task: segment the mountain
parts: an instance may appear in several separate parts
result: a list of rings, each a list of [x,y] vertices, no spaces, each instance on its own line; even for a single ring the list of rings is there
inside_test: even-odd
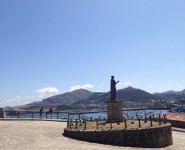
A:
[[[42,99],[42,103],[45,103],[43,104],[48,103],[46,104],[50,103],[48,104],[58,103],[62,104],[69,105],[76,102],[81,100],[86,99],[91,95],[94,93],[84,89],[77,89],[79,90],[75,90],[71,92],[69,92],[62,94],[57,95],[47,98],[43,100]]]
[[[169,90],[169,91],[158,93],[154,93],[157,94],[178,94],[178,92],[177,91]]]
[[[62,94],[57,95],[44,99],[40,102],[37,102],[30,104],[29,110],[32,107],[36,108],[34,107],[40,108],[41,106],[48,107],[51,103],[54,108],[55,106],[63,110],[70,110],[83,109],[83,105],[97,104],[100,105],[105,103],[103,102],[110,100],[110,91],[108,92],[92,92],[87,90],[81,89],[70,92],[69,92]],[[181,100],[185,99],[185,90],[179,91],[169,91],[161,93],[157,93],[151,94],[143,90],[134,88],[133,87],[129,87],[127,88],[121,89],[117,91],[117,99],[125,101],[136,102],[141,102],[139,103],[146,102],[151,102],[151,100],[164,100],[168,101],[173,100]]]
[[[161,99],[166,100],[176,100],[185,99],[185,89],[181,91],[171,91],[173,90],[169,91],[168,91],[160,93],[154,93],[153,96],[154,94],[157,98],[163,100]]]
[[[100,99],[104,96],[102,95],[106,95],[104,94],[106,93],[96,92],[91,95],[86,99],[81,100],[74,103],[72,104],[84,104],[88,105],[89,104],[93,104],[100,101]]]
[[[133,101],[138,102],[136,101],[144,102],[148,102],[154,99],[155,99],[157,98],[153,95],[143,90],[134,88],[132,87],[127,87],[129,88],[122,89],[117,91],[117,97],[118,99],[122,99],[128,101]]]
[[[181,91],[180,90],[179,94],[185,94],[185,89]]]
[[[138,89],[136,89],[132,87],[127,87],[129,88],[122,89],[117,91],[117,99],[127,101],[144,102],[149,102],[154,99],[156,99],[156,96],[153,95],[145,91]],[[106,92],[108,93],[94,93],[89,97],[86,99],[79,101],[73,104],[95,104],[102,103],[106,101],[110,100],[110,92]]]

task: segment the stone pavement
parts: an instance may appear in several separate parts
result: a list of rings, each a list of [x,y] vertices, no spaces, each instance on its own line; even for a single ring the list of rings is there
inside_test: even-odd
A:
[[[33,121],[29,120],[19,121],[4,121],[0,120],[0,150],[55,150],[143,150],[151,150],[148,148],[139,148],[123,147],[107,145],[101,144],[91,143],[83,141],[80,141],[72,139],[62,136],[63,130],[66,126],[66,122],[62,122],[42,121]],[[165,148],[158,148],[158,150],[184,150],[185,148],[185,132],[183,132],[173,131],[173,145]]]

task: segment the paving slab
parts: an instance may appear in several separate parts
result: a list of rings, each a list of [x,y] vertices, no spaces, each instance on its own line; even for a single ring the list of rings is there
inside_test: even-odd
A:
[[[143,150],[141,149],[148,150],[152,150],[154,149],[146,148],[140,148],[124,147],[107,145],[94,143],[91,143],[68,138],[62,135],[63,131],[63,130],[66,126],[66,122],[41,121],[33,121],[29,120],[19,121],[13,120],[15,121],[0,121],[0,150],[55,150]],[[185,148],[185,132],[180,132],[174,131],[172,132],[173,136],[173,145],[165,148],[156,148],[159,150],[184,150]]]

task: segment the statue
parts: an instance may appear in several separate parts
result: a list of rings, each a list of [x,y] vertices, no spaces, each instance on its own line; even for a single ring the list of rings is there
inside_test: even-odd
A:
[[[116,85],[119,81],[116,82],[114,79],[114,76],[111,76],[111,91],[110,89],[111,93],[111,99],[112,101],[116,100]]]

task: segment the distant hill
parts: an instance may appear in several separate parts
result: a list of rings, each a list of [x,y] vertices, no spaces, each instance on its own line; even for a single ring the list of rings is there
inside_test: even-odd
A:
[[[32,107],[36,107],[40,108],[42,106],[46,106],[46,107],[52,104],[57,107],[57,106],[61,107],[62,110],[67,109],[67,110],[74,109],[83,108],[83,105],[96,104],[102,104],[106,101],[110,100],[110,91],[108,92],[92,92],[84,89],[81,89],[70,92],[69,92],[62,94],[57,95],[44,99],[40,102],[31,103],[29,109]],[[156,93],[152,94],[140,89],[137,89],[132,87],[128,87],[128,88],[121,89],[117,91],[117,99],[125,101],[136,102],[151,102],[151,100],[168,100],[166,101],[175,100],[185,100],[185,90],[179,91],[169,91],[161,93]]]
[[[124,89],[118,90],[117,94],[117,98],[120,99],[122,99],[128,101],[134,101],[138,102],[136,101],[143,102],[149,102],[154,99],[155,99],[157,98],[153,95],[143,90],[134,88],[133,87],[129,87]]]
[[[74,103],[72,104],[81,104],[79,105],[83,104],[88,105],[89,104],[93,104],[100,101],[100,99],[104,96],[102,95],[106,95],[104,94],[106,93],[96,92],[91,95],[86,99],[81,100]]]
[[[110,100],[110,92],[93,92],[83,89],[80,89],[62,94],[57,95],[41,100],[43,101],[38,103],[41,105],[48,104],[56,104],[69,105],[73,104],[76,105],[80,105],[97,104],[102,103],[108,100]],[[160,93],[156,93],[152,94],[140,89],[137,89],[132,87],[128,87],[128,88],[121,89],[117,91],[117,99],[124,100],[124,101],[143,102],[149,102],[152,100],[159,100],[157,99],[164,100],[176,100],[185,98],[185,90],[179,91],[169,91]]]
[[[58,103],[62,104],[69,105],[76,102],[81,100],[86,99],[91,95],[94,93],[84,89],[77,89],[79,90],[75,90],[71,92],[69,92],[62,94],[57,95],[47,98],[43,100],[42,99],[42,103],[52,104],[54,103]]]
[[[173,90],[169,91],[168,91],[160,93],[154,93],[154,94],[158,99],[169,100],[176,100],[185,99],[185,89],[181,91],[171,91]]]
[[[149,102],[153,99],[157,99],[155,98],[157,97],[145,91],[138,89],[133,88],[131,87],[127,87],[129,88],[122,89],[117,91],[117,99],[127,101],[144,102]],[[74,104],[95,104],[104,102],[110,100],[110,92],[106,92],[108,93],[94,93],[89,97],[86,99],[77,102]]]
[[[154,95],[161,94],[177,94],[179,92],[171,90],[169,91],[158,93],[154,93]]]

